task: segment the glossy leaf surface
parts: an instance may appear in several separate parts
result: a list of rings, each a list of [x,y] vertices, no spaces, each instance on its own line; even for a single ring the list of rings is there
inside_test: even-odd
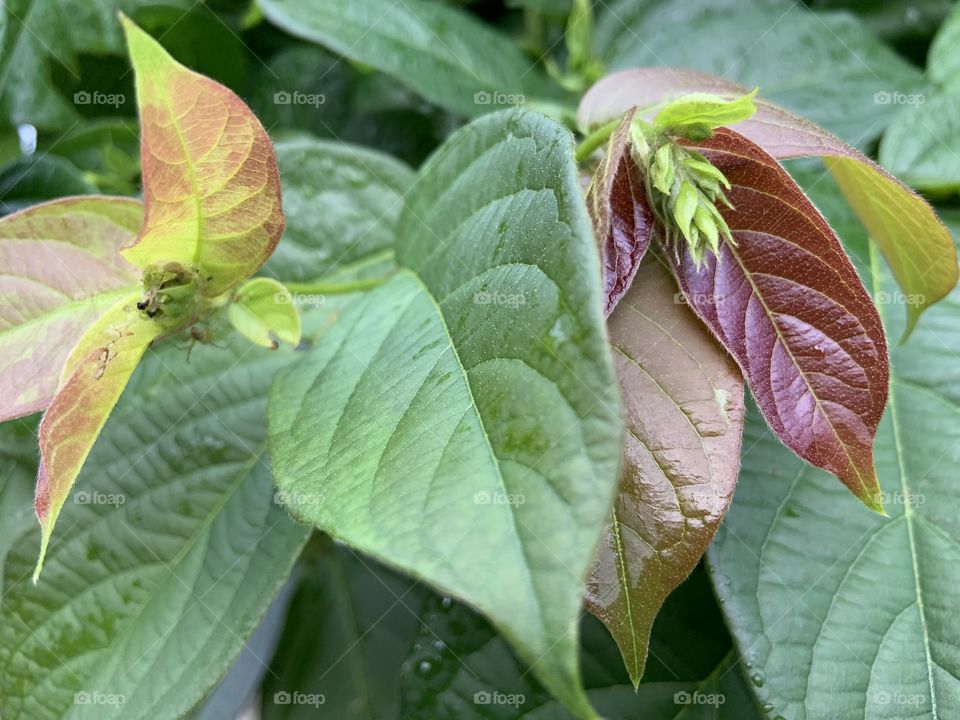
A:
[[[679,259],[667,250],[682,289],[691,306],[739,363],[760,408],[777,437],[804,459],[833,473],[870,508],[883,510],[873,459],[873,440],[886,402],[889,369],[885,336],[876,309],[830,226],[776,160],[750,141],[727,129],[697,147],[732,183],[728,196],[735,209],[721,209],[737,244],[723,243],[718,257],[710,257],[700,272],[686,253]]]
[[[665,599],[693,570],[713,536],[731,500],[738,472],[743,415],[743,381],[739,369],[686,305],[670,274],[657,257],[649,257],[640,269],[632,287],[609,319],[610,336],[624,402],[627,439],[620,488],[588,587],[587,605],[606,625],[618,643],[634,684],[638,684],[643,673],[651,627]]]

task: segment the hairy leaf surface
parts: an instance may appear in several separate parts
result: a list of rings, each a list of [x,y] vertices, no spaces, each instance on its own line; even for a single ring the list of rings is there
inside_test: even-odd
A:
[[[0,219],[0,266],[5,270],[0,278],[0,385],[0,420],[22,416],[45,408],[54,396],[66,357],[88,326],[138,285],[137,271],[120,257],[118,250],[133,240],[142,219],[143,207],[138,201],[124,198],[93,197],[64,199],[40,205]]]
[[[866,156],[808,120],[760,98],[755,100],[757,111],[749,120],[736,124],[733,128],[779,160],[810,156],[822,157],[856,213],[884,254],[904,292],[914,300],[906,306],[908,321],[903,338],[911,332],[922,311],[948,294],[958,280],[958,266],[950,233],[924,199]],[[578,112],[579,123],[589,126],[608,121],[635,106],[650,108],[675,95],[696,92],[711,92],[734,98],[746,92],[745,88],[718,77],[688,70],[663,68],[638,68],[613,74],[597,83],[584,97]]]
[[[739,363],[760,408],[776,435],[805,460],[834,474],[871,509],[883,510],[873,459],[873,439],[886,402],[889,369],[885,336],[877,311],[830,226],[776,160],[747,139],[730,130],[721,130],[698,147],[732,183],[728,196],[735,209],[721,209],[737,243],[723,242],[718,256],[711,256],[699,272],[686,252],[678,259],[672,248],[667,251],[687,301]]]
[[[639,684],[646,661],[647,647],[653,623],[666,597],[690,574],[704,553],[731,501],[737,477],[743,417],[743,380],[738,368],[684,302],[669,272],[655,256],[642,265],[631,288],[609,319],[609,331],[625,407],[627,441],[618,497],[588,585],[587,605],[606,625],[618,643],[634,684]]]
[[[580,716],[593,716],[579,683],[576,656],[578,618],[587,574],[615,488],[622,449],[618,395],[602,317],[599,261],[579,187],[570,133],[542,116],[513,110],[485,117],[452,136],[420,173],[400,221],[397,256],[401,270],[391,281],[352,304],[304,362],[277,378],[270,400],[271,450],[279,486],[293,513],[357,548],[470,602],[490,617],[550,689]]]

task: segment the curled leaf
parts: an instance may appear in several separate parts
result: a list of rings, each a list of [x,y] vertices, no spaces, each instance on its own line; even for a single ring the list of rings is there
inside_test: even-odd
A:
[[[641,261],[650,244],[654,226],[654,218],[647,202],[644,184],[630,151],[630,132],[633,113],[629,111],[611,136],[606,152],[594,176],[587,194],[587,200],[601,252],[603,268],[604,313],[609,315],[631,284]]]
[[[735,124],[744,121],[753,115],[756,110],[753,100],[758,90],[756,89],[735,99],[707,93],[692,93],[681,97],[671,102],[655,115],[654,124],[673,134],[693,140],[701,140],[710,137],[713,131],[721,127]]]
[[[39,431],[40,461],[35,500],[35,510],[41,526],[41,548],[34,575],[34,583],[38,579],[56,520],[86,458],[140,359],[150,344],[162,331],[162,325],[142,316],[135,306],[140,294],[131,294],[116,304],[85,333],[65,367],[65,378],[41,421]]]
[[[137,285],[136,271],[117,252],[134,238],[142,219],[143,207],[137,200],[122,198],[90,196],[63,199],[38,205],[0,219],[0,264],[4,269],[0,282],[3,297],[0,308],[0,421],[33,413],[48,406],[54,395],[66,357],[86,328]]]
[[[886,404],[889,366],[884,332],[875,308],[832,229],[778,162],[749,140],[724,128],[698,147],[731,181],[729,196],[735,208],[720,210],[737,243],[722,242],[718,257],[709,257],[699,270],[689,256],[670,257],[682,289],[691,306],[739,363],[761,411],[781,441],[810,463],[833,473],[870,508],[883,511],[872,451],[877,426]]]
[[[908,320],[903,339],[909,335],[924,310],[944,297],[958,282],[958,264],[950,232],[925,200],[873,161],[821,127],[777,105],[758,97],[754,116],[733,126],[736,131],[756,143],[778,160],[817,155],[823,158],[857,215],[879,247],[904,293],[916,301],[905,306]],[[578,110],[578,122],[585,127],[602,124],[635,107],[653,109],[669,98],[688,93],[704,92],[732,98],[742,95],[746,89],[725,79],[697,71],[665,68],[636,68],[612,74],[597,83],[585,95]]]
[[[194,269],[200,277],[202,294],[208,297],[222,294],[254,273],[265,262],[279,241],[283,227],[278,170],[272,146],[262,125],[239,97],[225,87],[178,64],[154,39],[121,15],[135,72],[141,127],[141,156],[146,214],[144,224],[136,243],[123,252],[127,260],[144,269],[155,263],[175,262]]]
[[[281,340],[294,346],[299,345],[301,334],[301,320],[292,296],[285,286],[273,279],[261,277],[244,283],[237,291],[228,310],[228,315],[231,323],[240,333],[253,342],[262,346],[275,349]]]

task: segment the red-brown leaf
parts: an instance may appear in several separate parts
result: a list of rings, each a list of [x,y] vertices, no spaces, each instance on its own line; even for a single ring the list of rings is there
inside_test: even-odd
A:
[[[810,463],[836,474],[867,506],[882,510],[872,451],[875,432],[886,402],[889,370],[886,341],[878,313],[832,229],[776,160],[755,144],[731,130],[721,130],[698,148],[726,175],[732,185],[728,195],[736,210],[721,210],[738,244],[722,243],[719,258],[710,257],[699,272],[685,252],[678,263],[672,250],[668,254],[687,300],[741,366],[759,406],[772,429],[785,444]]]
[[[642,259],[650,244],[654,227],[654,218],[647,202],[643,180],[630,154],[628,141],[633,112],[629,111],[613,134],[588,191],[587,200],[603,262],[604,313],[607,317],[630,287]]]

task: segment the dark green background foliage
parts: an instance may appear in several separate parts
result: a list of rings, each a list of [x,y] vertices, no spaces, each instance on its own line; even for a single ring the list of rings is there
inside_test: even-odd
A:
[[[217,327],[217,347],[195,348],[188,365],[176,342],[151,350],[104,432],[77,485],[125,495],[123,506],[66,504],[59,544],[38,591],[28,585],[38,537],[30,508],[36,463],[35,418],[0,425],[0,713],[5,717],[229,717],[252,702],[266,718],[549,719],[569,717],[489,623],[465,605],[293,521],[275,499],[266,447],[266,399],[275,371],[290,367],[298,353],[252,350]],[[276,143],[287,217],[285,238],[263,272],[286,282],[362,279],[398,267],[393,247],[405,194],[430,212],[415,171],[448,136],[474,117],[519,101],[567,122],[590,78],[564,75],[566,0],[264,0],[259,4],[226,0],[7,0],[0,9],[0,213],[69,194],[136,194],[140,184],[134,83],[114,13],[122,9],[187,66],[232,88],[253,108]],[[754,411],[747,422],[741,477],[733,507],[704,564],[670,597],[654,628],[644,680],[635,693],[616,646],[598,620],[583,617],[580,655],[585,689],[594,707],[608,718],[960,718],[960,680],[937,668],[956,665],[958,558],[956,477],[960,303],[956,294],[926,316],[911,344],[894,352],[893,404],[881,428],[878,464],[899,482],[883,486],[890,496],[940,498],[917,506],[887,502],[894,524],[866,514],[841,487],[778,445]],[[730,77],[825,126],[930,195],[948,218],[955,217],[960,165],[960,16],[946,0],[874,2],[853,0],[607,0],[595,4],[594,53],[607,71],[642,65],[690,66]],[[836,227],[871,292],[892,298],[897,292],[821,167],[798,164],[790,168]],[[357,300],[348,294],[305,312],[305,348]],[[123,693],[125,706],[76,704],[82,692]],[[890,338],[899,336],[900,313],[881,307]],[[871,704],[869,697],[900,692],[916,702]],[[929,633],[935,642],[917,657],[915,637]],[[367,27],[362,21],[371,7],[386,20]],[[723,704],[682,703],[690,698],[723,697]],[[406,23],[413,11],[432,31]],[[496,562],[475,547],[476,563]]]

